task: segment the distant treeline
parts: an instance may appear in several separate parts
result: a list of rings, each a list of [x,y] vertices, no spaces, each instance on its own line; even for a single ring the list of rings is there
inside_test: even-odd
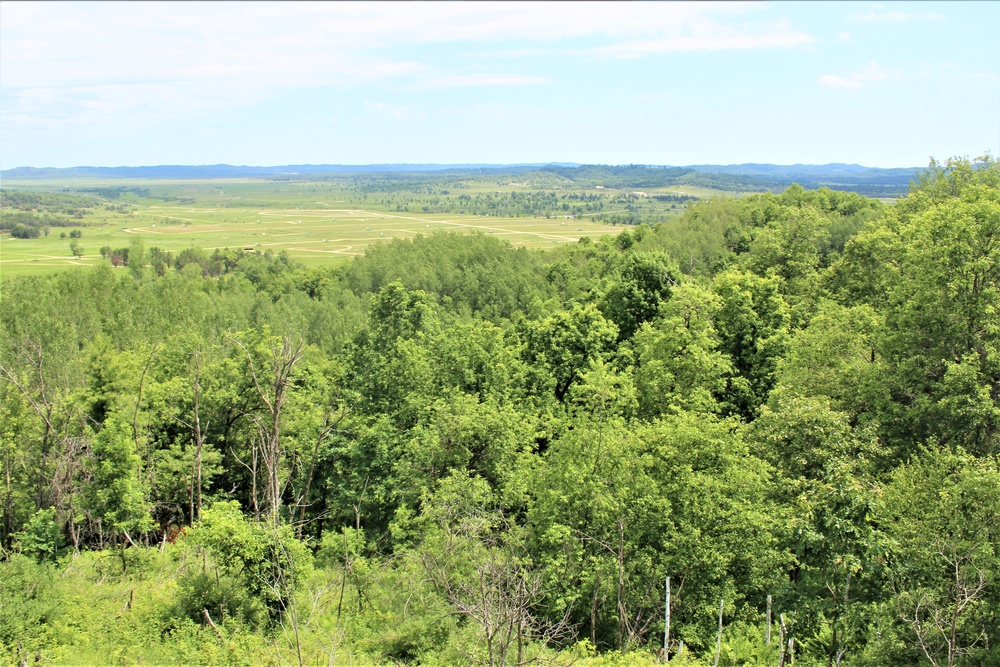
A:
[[[85,224],[85,217],[91,215],[100,207],[108,211],[127,213],[129,205],[109,203],[103,199],[117,199],[123,192],[149,192],[135,188],[122,188],[84,188],[76,191],[72,194],[29,192],[14,190],[0,190],[0,230],[9,231],[14,238],[36,238],[47,233],[50,227],[69,227]],[[81,196],[75,193],[85,193],[97,195],[100,199],[88,196]]]
[[[91,193],[96,195],[105,199],[118,199],[124,194],[134,194],[140,196],[148,196],[150,191],[146,188],[129,187],[120,186],[116,187],[101,187],[81,188],[76,190],[76,192]]]
[[[224,165],[190,166],[35,168],[23,167],[2,171],[2,178],[9,179],[94,178],[262,178],[280,181],[351,177],[370,191],[388,191],[416,181],[436,184],[509,174],[513,177],[534,182],[535,187],[548,188],[570,183],[574,187],[599,185],[609,188],[652,188],[684,184],[737,192],[779,191],[795,182],[811,190],[823,186],[888,197],[901,195],[917,172],[917,168],[881,169],[839,164],[821,165],[701,165],[689,167],[634,165],[581,165],[560,163],[545,165],[293,165],[273,167],[255,167]]]
[[[78,215],[98,204],[94,198],[67,194],[59,194],[21,191],[2,189],[0,193],[0,207],[7,209],[53,213],[68,215]]]

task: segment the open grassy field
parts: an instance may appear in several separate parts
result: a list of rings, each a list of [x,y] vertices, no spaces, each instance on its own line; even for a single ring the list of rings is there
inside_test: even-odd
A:
[[[85,266],[101,261],[100,247],[126,248],[135,236],[141,236],[147,248],[156,247],[175,252],[193,246],[209,250],[223,247],[287,251],[292,258],[310,265],[339,261],[363,253],[367,245],[395,238],[406,238],[436,230],[477,231],[510,241],[513,245],[540,248],[618,233],[623,227],[602,222],[606,217],[630,210],[616,191],[600,192],[602,210],[582,211],[565,210],[557,202],[543,215],[494,215],[461,210],[472,197],[509,197],[511,192],[541,192],[528,185],[506,179],[502,182],[449,182],[442,180],[398,184],[386,183],[271,181],[244,179],[181,181],[152,180],[104,181],[5,181],[4,190],[91,197],[95,205],[71,227],[50,227],[47,234],[34,239],[12,238],[7,232],[0,236],[0,276],[47,272],[71,266]],[[68,232],[78,228],[83,257],[72,256]]]

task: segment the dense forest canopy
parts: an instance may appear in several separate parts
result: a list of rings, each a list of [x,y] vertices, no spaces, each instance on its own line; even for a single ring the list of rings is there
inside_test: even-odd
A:
[[[337,266],[306,268],[282,253],[190,249],[182,259],[133,243],[124,262],[0,282],[0,443],[3,465],[0,583],[0,659],[13,663],[528,664],[643,664],[665,659],[686,665],[996,665],[1000,654],[1000,163],[988,157],[933,164],[895,205],[828,188],[700,200],[667,221],[544,251],[526,250],[486,234],[435,233],[371,246],[363,256]],[[3,202],[31,218],[10,223],[40,229],[43,216],[83,215],[99,201],[78,195]],[[496,206],[536,208],[543,193],[525,193],[524,202],[507,194]],[[375,177],[358,186],[386,190]]]

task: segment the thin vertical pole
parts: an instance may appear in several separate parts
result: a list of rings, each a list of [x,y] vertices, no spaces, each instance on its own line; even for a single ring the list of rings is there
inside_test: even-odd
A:
[[[767,620],[766,631],[766,645],[769,646],[771,642],[772,614],[772,596],[769,594],[767,597],[767,609],[766,616]]]
[[[721,654],[721,648],[722,626],[723,616],[724,598],[720,598],[719,625],[717,640],[717,648],[713,667],[718,667]]]
[[[795,660],[795,634],[794,636],[795,618],[796,614],[793,611],[791,627],[788,632],[788,646],[789,664],[794,666]]]
[[[780,623],[779,630],[779,660],[778,667],[784,667],[786,654],[785,651],[785,639],[787,632],[783,612],[779,616]]]
[[[671,596],[670,577],[666,576],[665,593],[665,619],[664,642],[663,648],[664,654],[664,661],[669,663],[669,642],[671,611]]]

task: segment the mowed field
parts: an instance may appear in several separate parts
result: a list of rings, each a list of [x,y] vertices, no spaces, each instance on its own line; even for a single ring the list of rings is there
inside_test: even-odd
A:
[[[242,180],[180,182],[151,181],[73,182],[71,191],[64,183],[31,181],[3,183],[5,189],[58,193],[111,186],[133,189],[110,202],[115,209],[127,205],[128,212],[98,208],[80,221],[82,257],[74,258],[69,247],[72,239],[59,237],[74,228],[51,227],[48,235],[33,239],[0,238],[0,276],[52,271],[71,266],[89,266],[101,261],[100,247],[117,248],[126,247],[139,235],[147,248],[156,247],[175,252],[193,246],[205,249],[226,248],[285,251],[295,260],[311,265],[335,262],[363,253],[369,244],[441,230],[488,233],[518,246],[542,248],[620,232],[622,228],[579,217],[509,217],[396,211],[386,195],[357,195],[340,186],[323,183],[283,182],[276,183]]]

